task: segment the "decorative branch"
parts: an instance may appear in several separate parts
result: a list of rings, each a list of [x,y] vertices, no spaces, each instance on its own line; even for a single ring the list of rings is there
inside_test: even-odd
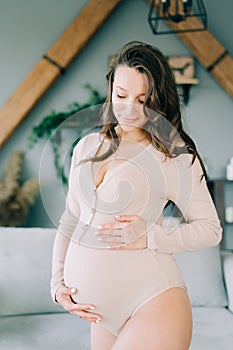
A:
[[[77,102],[72,103],[67,106],[67,110],[58,112],[54,110],[49,114],[43,118],[41,122],[38,125],[34,126],[29,137],[29,147],[32,148],[40,139],[49,140],[51,144],[54,158],[54,164],[58,178],[61,179],[63,184],[67,185],[67,178],[64,172],[63,166],[60,163],[59,145],[56,141],[55,133],[58,129],[60,132],[60,125],[78,112],[82,110],[87,109],[94,111],[103,103],[105,102],[106,97],[101,95],[100,93],[89,84],[87,84],[83,87],[90,91],[90,95],[87,102],[82,104]],[[93,121],[93,114],[87,113],[84,119],[79,119],[75,127],[77,131],[77,140],[73,143],[71,152],[72,152],[74,145],[78,142],[83,131],[94,123],[97,125],[99,121],[99,116],[97,117],[95,112],[94,119]]]

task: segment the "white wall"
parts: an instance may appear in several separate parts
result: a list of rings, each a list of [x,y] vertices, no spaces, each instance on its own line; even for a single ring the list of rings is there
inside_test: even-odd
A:
[[[36,145],[32,151],[27,148],[27,139],[32,127],[53,109],[58,110],[64,109],[68,103],[75,101],[85,102],[88,93],[82,88],[82,84],[88,82],[105,94],[106,89],[105,76],[109,56],[125,43],[132,40],[141,40],[156,45],[167,55],[174,55],[191,54],[188,50],[175,35],[153,35],[147,22],[148,5],[145,0],[124,0],[93,38],[78,57],[70,66],[67,71],[47,93],[36,106],[6,144],[0,151],[0,174],[3,175],[4,168],[12,152],[18,149],[23,149],[26,153],[23,171],[23,179],[38,176],[42,154],[45,149],[46,156],[43,160],[42,174],[43,180],[41,187],[42,191],[43,204],[40,197],[32,208],[28,226],[47,226],[56,225],[64,205],[64,192],[55,174],[50,149],[43,143]],[[86,4],[88,0],[4,0],[0,0],[0,106],[2,106],[29,72]],[[200,80],[200,84],[192,88],[189,105],[184,116],[184,124],[196,143],[199,150],[207,165],[210,178],[225,177],[225,167],[229,157],[233,155],[233,143],[232,139],[233,127],[232,100],[205,69],[196,61],[196,77]],[[224,0],[224,7],[222,2],[219,10],[219,0],[206,0],[205,4],[209,15],[209,29],[221,42],[232,55],[233,49],[232,32],[233,28],[232,21],[233,4],[232,0]]]

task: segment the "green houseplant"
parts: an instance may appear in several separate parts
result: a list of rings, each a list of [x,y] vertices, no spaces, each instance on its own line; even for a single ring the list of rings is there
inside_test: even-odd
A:
[[[31,132],[29,136],[29,147],[31,148],[40,140],[50,141],[53,152],[54,163],[58,177],[61,178],[63,184],[67,185],[67,176],[65,175],[63,167],[60,162],[59,143],[57,140],[58,133],[61,129],[61,125],[67,123],[72,121],[75,128],[77,132],[77,138],[73,144],[71,152],[78,141],[79,141],[84,130],[91,127],[94,128],[99,128],[99,118],[98,109],[101,104],[105,101],[106,97],[101,95],[97,90],[93,88],[90,84],[86,84],[84,88],[88,89],[90,93],[88,100],[84,103],[73,102],[67,106],[66,110],[62,111],[57,111],[53,110],[47,115],[43,118],[39,124],[33,127]],[[77,121],[77,113],[83,110],[87,110],[86,115],[85,113],[81,114]]]

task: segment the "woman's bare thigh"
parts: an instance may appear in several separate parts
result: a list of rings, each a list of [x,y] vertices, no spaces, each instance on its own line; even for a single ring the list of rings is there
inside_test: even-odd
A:
[[[108,350],[112,349],[112,347],[116,340],[116,336],[115,336],[105,328],[98,324],[91,324],[91,350]]]
[[[171,288],[150,301],[137,311],[127,322],[121,331],[116,341],[111,349],[114,350],[168,350],[187,350],[190,344],[192,333],[192,314],[189,299],[186,290],[182,288]]]

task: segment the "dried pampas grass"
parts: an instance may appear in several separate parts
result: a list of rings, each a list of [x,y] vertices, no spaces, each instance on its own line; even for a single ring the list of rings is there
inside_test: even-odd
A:
[[[22,164],[23,162],[24,152],[20,151],[16,151],[11,157],[5,171],[5,175],[2,181],[0,181],[0,226],[22,226],[26,222],[28,215],[30,207],[35,201],[36,197],[39,192],[39,183],[38,179],[30,179],[22,184],[20,183]]]

